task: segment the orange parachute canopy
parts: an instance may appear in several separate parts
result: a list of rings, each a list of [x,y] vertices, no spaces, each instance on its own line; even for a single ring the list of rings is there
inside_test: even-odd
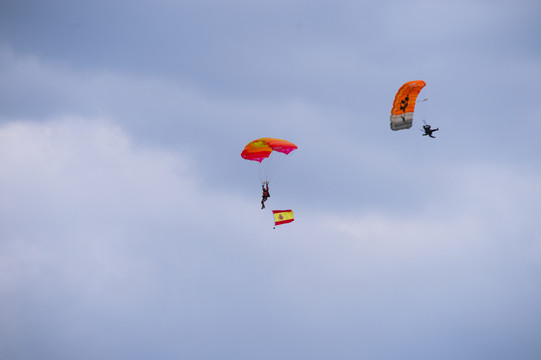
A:
[[[245,147],[241,154],[242,158],[249,160],[257,161],[261,163],[264,159],[269,157],[274,150],[281,153],[288,154],[297,148],[297,146],[291,142],[285,140],[272,138],[261,138],[252,141],[248,144]]]
[[[401,86],[396,95],[394,100],[390,119],[391,123],[390,125],[392,130],[398,130],[412,128],[413,116],[417,97],[422,88],[427,84],[422,80],[416,80],[414,81],[410,81]]]

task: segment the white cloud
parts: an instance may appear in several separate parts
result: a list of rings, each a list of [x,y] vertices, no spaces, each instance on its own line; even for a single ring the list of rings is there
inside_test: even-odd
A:
[[[137,260],[142,254],[133,257],[135,249],[144,248],[178,237],[180,242],[184,236],[190,237],[195,229],[207,226],[226,227],[228,222],[233,224],[235,216],[226,211],[234,207],[243,218],[246,200],[233,198],[197,187],[197,174],[193,173],[190,157],[177,153],[167,153],[153,148],[137,148],[120,128],[104,120],[65,119],[41,124],[29,123],[9,123],[0,129],[0,153],[1,215],[4,223],[2,247],[3,267],[2,293],[12,292],[11,286],[21,286],[21,272],[32,278],[50,266],[71,281],[94,286],[92,282],[113,279],[124,279],[133,270],[139,274]]]

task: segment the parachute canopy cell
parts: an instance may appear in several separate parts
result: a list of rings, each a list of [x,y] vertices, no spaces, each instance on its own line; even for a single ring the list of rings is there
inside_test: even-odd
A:
[[[422,88],[427,84],[422,80],[416,80],[414,81],[410,81],[401,86],[396,95],[392,107],[390,120],[391,124],[390,125],[392,130],[398,130],[407,129],[412,127],[414,111],[417,97]]]
[[[244,149],[241,154],[242,158],[249,160],[257,161],[261,163],[264,159],[269,157],[272,152],[275,151],[283,153],[287,155],[288,154],[297,148],[297,146],[291,142],[285,140],[272,138],[261,138],[252,141],[246,145]]]

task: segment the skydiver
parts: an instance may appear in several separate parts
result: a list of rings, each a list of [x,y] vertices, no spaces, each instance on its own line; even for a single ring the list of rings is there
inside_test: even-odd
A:
[[[264,209],[265,207],[264,203],[270,196],[268,184],[268,181],[267,181],[263,183],[262,188],[262,196],[261,205],[262,205],[261,209]]]
[[[428,136],[432,138],[434,138],[436,137],[432,135],[432,133],[439,130],[439,128],[433,129],[431,129],[431,126],[427,124],[426,124],[422,126],[425,133],[421,135],[426,136]]]

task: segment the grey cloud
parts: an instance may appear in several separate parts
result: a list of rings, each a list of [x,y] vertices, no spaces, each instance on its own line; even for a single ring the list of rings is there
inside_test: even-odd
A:
[[[486,212],[507,195],[517,200],[502,202],[519,213],[536,204],[510,189],[535,189],[536,173],[486,169],[472,172],[477,182],[490,177],[507,190],[496,198],[491,188],[477,189],[468,169],[453,175],[455,193],[445,194],[447,213],[428,208],[404,214],[387,212],[340,216],[332,212],[316,212],[297,206],[297,220],[290,227],[272,230],[269,216],[254,211],[250,200],[199,187],[182,154],[158,151],[136,145],[121,129],[106,122],[71,119],[44,124],[11,124],[2,128],[2,152],[19,156],[2,158],[4,192],[2,258],[2,354],[12,358],[31,357],[38,351],[42,358],[111,358],[120,356],[145,357],[252,358],[298,355],[314,358],[351,358],[351,354],[382,358],[397,357],[396,346],[407,348],[406,359],[426,354],[446,358],[477,358],[481,354],[504,359],[512,352],[527,360],[540,352],[534,337],[527,335],[538,333],[535,310],[541,293],[531,285],[540,262],[529,250],[536,249],[532,239],[505,237],[514,227],[533,226],[526,217],[509,217],[507,212]],[[469,199],[464,205],[453,200],[457,198]]]
[[[126,4],[120,1],[74,2],[3,1],[0,7],[0,213],[0,357],[17,359],[128,358],[269,359],[281,358],[342,359],[358,358],[539,359],[539,225],[536,217],[539,200],[537,85],[539,81],[538,4],[534,1],[459,2],[391,1],[369,5],[349,0],[330,4],[301,1],[259,2],[231,1],[225,5],[196,1]],[[271,213],[259,210],[260,190],[256,172],[240,156],[243,145],[260,136],[287,138],[300,146],[271,186],[270,208],[291,207],[297,221],[273,230]],[[394,94],[404,81],[420,78],[428,82],[422,94],[431,100],[418,106],[413,130],[392,133],[389,128],[389,112]],[[441,128],[435,140],[423,138],[418,130],[423,119]]]

